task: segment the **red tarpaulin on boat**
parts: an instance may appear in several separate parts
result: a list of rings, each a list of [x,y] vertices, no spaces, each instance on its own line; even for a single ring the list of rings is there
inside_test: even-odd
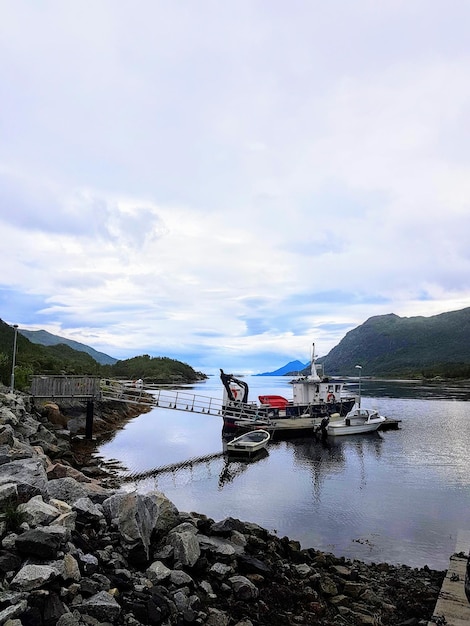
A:
[[[261,395],[258,400],[263,404],[269,405],[274,408],[285,408],[289,401],[285,398],[281,396],[277,395]]]

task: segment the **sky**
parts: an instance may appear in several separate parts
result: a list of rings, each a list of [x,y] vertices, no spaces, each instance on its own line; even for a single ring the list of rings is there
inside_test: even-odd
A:
[[[350,331],[374,315],[429,316],[470,306],[470,79],[470,3],[462,0],[330,0],[132,0],[0,0],[0,319],[21,328],[47,331],[85,344],[121,360],[141,354],[176,358],[208,374],[223,370],[249,374],[275,370],[294,358],[307,363],[314,343],[317,357],[325,355]]]

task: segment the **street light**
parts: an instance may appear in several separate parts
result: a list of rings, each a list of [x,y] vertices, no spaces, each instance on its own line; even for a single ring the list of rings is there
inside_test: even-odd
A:
[[[356,365],[355,368],[358,369],[359,369],[359,397],[358,406],[360,409],[361,405],[361,384],[362,366],[360,365]]]
[[[14,391],[15,368],[16,357],[17,339],[18,326],[16,323],[14,326],[13,324],[14,332],[14,342],[13,349],[12,366],[11,381],[10,392],[13,393]]]

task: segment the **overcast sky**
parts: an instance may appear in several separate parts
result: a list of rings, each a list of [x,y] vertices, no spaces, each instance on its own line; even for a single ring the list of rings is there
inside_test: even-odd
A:
[[[120,359],[141,354],[176,358],[210,374],[221,368],[240,373],[271,371],[293,359],[308,362],[314,341],[318,357],[326,354],[351,330],[375,315],[428,316],[470,306],[470,38],[470,3],[465,0],[354,0],[166,0],[0,0],[0,319],[23,328],[48,331],[81,342]]]

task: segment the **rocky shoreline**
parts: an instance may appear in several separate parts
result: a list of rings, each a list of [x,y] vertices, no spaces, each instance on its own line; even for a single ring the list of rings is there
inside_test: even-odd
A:
[[[215,521],[197,512],[181,512],[160,492],[145,495],[122,491],[114,473],[94,457],[91,443],[72,444],[72,436],[81,433],[85,423],[80,407],[35,406],[26,394],[10,394],[5,387],[0,390],[0,626],[102,626],[110,624],[127,626],[150,625],[175,626],[198,625],[216,626],[365,625],[426,625],[432,616],[445,572],[385,564],[366,564],[301,546],[287,537],[279,538],[257,525],[231,518]],[[94,426],[102,437],[144,409],[121,405],[102,407]]]

